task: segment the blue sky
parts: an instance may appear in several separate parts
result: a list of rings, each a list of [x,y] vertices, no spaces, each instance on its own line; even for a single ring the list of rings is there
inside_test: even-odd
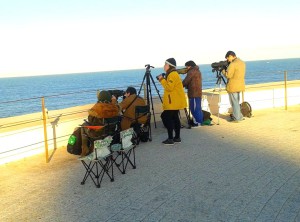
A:
[[[225,51],[234,50],[240,58],[247,61],[252,60],[287,58],[300,58],[300,32],[297,24],[300,19],[300,4],[298,0],[274,1],[265,0],[239,1],[221,1],[179,0],[175,1],[165,0],[138,0],[134,1],[96,0],[9,0],[0,0],[0,77],[51,74],[143,68],[145,64],[150,64],[156,67],[162,67],[166,58],[172,57],[176,58],[178,66],[183,66],[187,60],[193,60],[198,64],[207,64],[224,59]]]

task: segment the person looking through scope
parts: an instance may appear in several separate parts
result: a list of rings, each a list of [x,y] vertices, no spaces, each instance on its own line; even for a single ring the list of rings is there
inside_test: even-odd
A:
[[[114,126],[110,127],[107,132],[102,129],[92,130],[89,129],[84,126],[105,126],[105,119],[110,118],[118,118],[119,114],[119,111],[118,106],[111,101],[112,96],[109,91],[105,90],[104,90],[100,92],[97,96],[98,101],[97,102],[92,108],[88,110],[88,121],[87,121],[83,124],[81,129],[82,149],[81,156],[85,156],[89,154],[93,151],[93,143],[89,145],[89,138],[95,138],[103,135],[106,133],[113,133],[115,128]]]
[[[222,74],[226,77],[228,81],[227,82],[226,89],[228,93],[229,97],[230,105],[231,103],[233,113],[232,113],[230,117],[231,117],[229,121],[237,123],[243,120],[243,116],[241,112],[240,103],[239,105],[240,97],[240,92],[244,91],[245,89],[245,73],[246,67],[245,62],[235,56],[237,55],[232,51],[228,51],[225,56],[226,59],[228,63],[230,63],[226,70],[222,70]]]
[[[190,126],[193,127],[198,127],[202,125],[203,121],[203,114],[201,106],[202,92],[202,75],[198,65],[196,65],[194,61],[190,60],[185,63],[187,74],[185,78],[182,82],[184,87],[188,90],[189,105],[189,109],[191,110],[192,115],[194,118],[196,122],[195,122]]]
[[[161,115],[162,122],[167,129],[168,134],[168,138],[162,142],[165,145],[174,145],[174,143],[181,143],[180,133],[181,125],[179,117],[179,110],[186,108],[187,104],[184,90],[181,79],[176,69],[176,61],[174,58],[170,58],[165,61],[164,70],[166,72],[165,79],[162,74],[157,77],[159,81],[164,89],[163,102],[163,111]],[[173,137],[173,131],[175,131],[175,137]]]
[[[146,105],[145,100],[136,94],[138,93],[134,87],[128,87],[126,91],[125,92],[124,97],[125,97],[122,102],[118,104],[123,114],[123,116],[121,122],[121,130],[125,130],[130,128],[132,123],[135,121],[135,107],[138,106],[142,106]],[[142,116],[138,121],[143,124],[147,122],[147,118],[146,116]],[[112,94],[112,99],[113,103],[117,103],[117,98],[113,95]]]

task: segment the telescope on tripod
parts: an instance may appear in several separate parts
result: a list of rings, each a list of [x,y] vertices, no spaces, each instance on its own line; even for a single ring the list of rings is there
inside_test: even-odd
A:
[[[218,92],[218,120],[217,125],[219,125],[220,108],[221,100],[222,82],[223,82],[226,88],[227,83],[225,80],[224,76],[222,75],[222,71],[227,69],[227,68],[229,64],[226,60],[224,61],[216,62],[211,64],[212,70],[212,72],[216,72],[216,78],[217,78],[214,90],[213,91],[213,92]],[[211,97],[211,102],[213,99],[214,93],[213,93]]]
[[[151,85],[151,81],[153,85],[160,100],[162,103],[162,99],[159,93],[159,91],[156,85],[155,84],[154,80],[151,74],[151,68],[155,68],[149,64],[147,64],[145,65],[146,69],[140,88],[138,92],[138,95],[140,95],[141,90],[145,82],[146,85],[145,90],[145,95],[147,100],[146,102],[150,109],[150,106],[152,110],[152,114],[154,119],[155,128],[156,128],[155,111],[154,113],[153,99]]]

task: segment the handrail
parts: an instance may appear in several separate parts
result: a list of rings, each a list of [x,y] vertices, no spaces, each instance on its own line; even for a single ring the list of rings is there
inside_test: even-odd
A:
[[[9,132],[9,128],[17,127],[22,129],[22,125],[24,129],[30,125],[38,126],[43,129],[45,134],[47,133],[47,127],[53,127],[53,134],[56,134],[56,128],[58,124],[65,123],[70,123],[73,121],[78,121],[83,120],[83,116],[87,114],[88,108],[81,106],[86,106],[89,104],[83,105],[78,107],[78,109],[74,107],[70,111],[69,108],[54,110],[46,110],[47,104],[47,100],[50,98],[54,98],[66,96],[81,93],[79,94],[88,93],[96,93],[98,89],[93,90],[85,90],[52,95],[48,95],[43,97],[35,97],[18,100],[10,101],[4,101],[0,103],[4,104],[15,103],[31,100],[35,100],[44,98],[44,110],[42,110],[43,116],[37,117],[32,117],[28,119],[21,119],[17,121],[13,118],[3,118],[7,122],[1,122],[0,127],[0,133],[5,130]],[[65,138],[69,136],[73,132],[67,132],[63,135],[55,136],[55,138],[48,138],[47,135],[44,137],[44,141],[38,143],[34,143],[23,146],[18,147],[10,150],[4,151],[0,150],[0,155],[6,153],[13,152],[21,149],[28,148],[35,145],[40,144],[43,142],[45,143],[46,163],[49,161],[48,152],[48,148],[46,144],[52,140],[54,144],[54,148],[56,148],[56,139]],[[267,87],[270,88],[279,86],[283,86],[283,81],[287,88],[297,84],[287,80],[289,75],[286,75],[285,80],[279,81],[281,82],[271,84],[266,87],[258,86],[251,86],[246,89],[253,89],[258,88],[262,89]],[[288,71],[277,71],[279,72],[288,74]],[[288,100],[286,96],[286,110],[287,108]],[[109,90],[112,88],[104,88],[101,90]],[[153,100],[158,99],[158,97],[154,97]],[[296,70],[296,71],[300,73],[300,70]],[[294,96],[290,95],[289,98]],[[139,85],[134,87],[140,87]],[[36,114],[41,114],[40,112]],[[159,112],[154,113],[158,114]],[[43,121],[43,124],[40,122]],[[51,123],[55,122],[55,124]]]

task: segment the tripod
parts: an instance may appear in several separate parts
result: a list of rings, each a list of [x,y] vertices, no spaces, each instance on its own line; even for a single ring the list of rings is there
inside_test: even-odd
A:
[[[221,71],[223,70],[213,70],[213,72],[216,71],[216,76],[217,80],[213,92],[216,92],[217,90],[218,94],[218,121],[217,125],[221,124],[219,122],[220,110],[219,112],[221,100],[221,94],[220,96],[222,89],[222,81],[226,87],[226,84],[227,86],[225,79],[221,74]],[[211,102],[213,99],[214,93],[213,93],[211,97]]]
[[[150,81],[151,80],[159,97],[159,98],[162,103],[162,99],[159,93],[159,91],[156,86],[153,78],[151,74],[151,72],[150,68],[155,68],[149,64],[148,64],[144,66],[146,67],[146,69],[144,77],[139,90],[138,93],[139,96],[141,91],[141,90],[146,80],[146,90],[145,92],[147,101],[147,105],[151,106],[152,110],[152,112],[154,120],[155,128],[156,128],[155,112],[154,111],[153,100],[151,88]]]

